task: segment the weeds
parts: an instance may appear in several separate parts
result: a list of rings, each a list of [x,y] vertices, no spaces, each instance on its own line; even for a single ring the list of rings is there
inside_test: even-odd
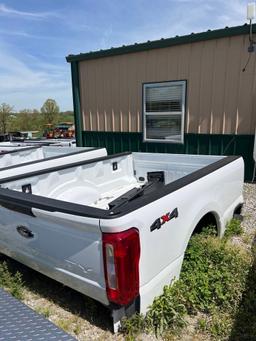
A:
[[[2,287],[8,291],[12,295],[18,299],[22,299],[23,297],[23,283],[21,273],[17,272],[13,273],[8,265],[8,263],[4,261],[5,262],[0,263],[0,287]]]
[[[198,324],[198,329],[204,332],[208,332],[215,340],[225,339],[230,333],[232,328],[233,320],[233,315],[224,310],[217,308],[213,308],[210,312],[205,318],[200,320]]]
[[[76,321],[78,322],[74,325],[73,332],[76,334],[74,335],[79,335],[81,333],[82,327],[81,322],[80,322]]]
[[[42,315],[46,318],[49,318],[51,314],[50,308],[46,306],[44,307],[39,307],[35,309],[36,312]]]
[[[209,312],[213,306],[222,307],[226,309],[232,309],[237,302],[245,283],[247,272],[243,270],[248,268],[250,260],[247,253],[238,246],[231,245],[228,241],[215,238],[210,236],[206,237],[201,235],[195,235],[191,240],[185,255],[182,272],[180,277],[180,281],[184,287],[183,294],[188,312],[193,313],[199,310],[205,312]]]
[[[60,328],[66,332],[70,332],[72,324],[72,321],[65,319],[57,319],[59,320],[55,320],[55,324]]]
[[[198,324],[199,329],[211,334],[213,337],[221,339],[230,333],[233,319],[242,296],[246,283],[247,276],[251,262],[251,258],[249,252],[244,251],[239,245],[233,245],[229,240],[233,235],[242,235],[242,229],[238,220],[232,220],[226,229],[225,237],[222,239],[216,238],[216,231],[211,227],[203,230],[201,234],[195,235],[191,238],[187,249],[185,255],[182,269],[180,279],[174,282],[172,286],[166,286],[162,295],[155,299],[146,316],[137,315],[131,319],[124,320],[122,326],[122,330],[124,334],[129,335],[130,340],[141,332],[154,331],[156,335],[162,335],[166,331],[170,334],[177,334],[186,324],[186,317],[189,315],[195,316],[199,312],[207,317],[199,319]]]
[[[122,333],[125,334],[126,338],[126,341],[131,341],[135,340],[135,337],[142,331],[148,330],[146,324],[147,322],[143,315],[139,314],[136,313],[128,319],[124,319],[122,322]]]
[[[80,316],[73,316],[72,318],[68,319],[61,318],[57,320],[55,320],[55,324],[60,328],[64,330],[64,331],[68,333],[72,332],[76,335],[80,335],[78,334],[81,333],[82,328],[81,321],[79,317]]]
[[[181,281],[177,281],[171,286],[166,286],[162,295],[155,299],[146,317],[146,324],[149,328],[153,329],[156,335],[161,335],[165,330],[169,329],[175,332],[179,330],[186,325],[184,318],[187,312],[185,304],[184,295],[184,291],[185,287]]]
[[[233,236],[237,236],[242,234],[243,232],[243,230],[241,226],[241,221],[236,219],[232,219],[229,223],[230,224],[227,224],[224,236],[225,238],[229,238]]]

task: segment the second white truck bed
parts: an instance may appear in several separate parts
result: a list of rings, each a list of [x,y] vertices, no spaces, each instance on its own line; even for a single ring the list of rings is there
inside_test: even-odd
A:
[[[14,176],[20,174],[24,174],[32,171],[46,169],[50,167],[72,163],[74,162],[87,160],[99,157],[106,156],[107,152],[105,148],[77,147],[77,148],[53,146],[42,146],[38,145],[33,147],[29,146],[22,147],[14,146],[4,146],[0,147],[0,178],[4,178],[7,176]]]

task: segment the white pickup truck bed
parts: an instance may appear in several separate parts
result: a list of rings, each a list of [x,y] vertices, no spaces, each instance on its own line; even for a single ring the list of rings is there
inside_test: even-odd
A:
[[[107,155],[106,148],[99,148],[81,147],[76,148],[53,146],[43,146],[37,145],[32,147],[30,146],[22,146],[6,145],[4,146],[0,146],[0,177],[13,176],[17,174],[24,174],[32,171],[45,169],[51,167],[59,165],[63,165],[74,162],[87,160]]]
[[[67,147],[76,147],[76,140],[74,139],[63,139],[65,138],[55,139],[39,138],[37,139],[25,139],[21,141],[10,141],[0,142],[0,149],[2,145],[3,146],[16,146],[16,147],[42,145],[51,145]]]
[[[82,161],[35,171],[22,175],[8,176],[0,180],[0,212],[1,216],[0,229],[0,251],[29,266],[97,300],[111,308],[116,326],[121,317],[135,311],[145,313],[155,296],[161,293],[164,285],[168,284],[179,275],[185,250],[191,235],[203,217],[208,216],[215,221],[220,237],[224,232],[226,223],[243,202],[242,192],[243,178],[243,161],[241,157],[183,155],[140,153],[124,153],[118,155],[108,156],[89,161]]]

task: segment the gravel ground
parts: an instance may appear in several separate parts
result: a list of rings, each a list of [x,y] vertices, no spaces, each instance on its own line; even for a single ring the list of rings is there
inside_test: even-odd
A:
[[[113,335],[111,331],[111,319],[109,311],[101,305],[66,287],[36,272],[25,267],[21,271],[25,280],[26,285],[24,302],[33,309],[42,314],[47,318],[79,340],[83,341],[98,340],[120,341],[125,339],[122,335]],[[244,243],[245,247],[250,247],[251,244],[255,237],[256,217],[256,184],[244,184],[244,194],[245,202],[243,210],[244,220],[242,225],[246,233],[241,237],[233,239],[235,243]],[[190,321],[191,328],[187,330],[187,334],[181,337],[176,339],[181,341],[204,340],[206,341],[205,337],[198,334],[193,326],[194,321]],[[137,339],[150,341],[156,340],[154,336],[142,335]]]
[[[256,221],[256,184],[244,184],[244,203],[243,212],[244,219],[242,223],[242,226],[245,232],[250,235],[254,237],[255,233]]]

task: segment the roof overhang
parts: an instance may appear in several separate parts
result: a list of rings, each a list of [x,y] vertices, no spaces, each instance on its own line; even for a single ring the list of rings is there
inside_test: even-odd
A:
[[[209,30],[205,32],[197,33],[192,33],[188,35],[181,36],[177,36],[172,38],[162,39],[154,41],[150,41],[143,43],[136,43],[132,45],[123,46],[104,50],[95,51],[87,53],[81,53],[77,55],[68,55],[66,58],[67,62],[75,62],[80,61],[100,58],[113,56],[125,54],[129,53],[133,53],[145,51],[153,49],[164,48],[173,46],[177,45],[188,44],[203,41],[217,39],[234,36],[249,34],[250,25],[245,24],[241,26],[231,27],[227,27],[223,29]],[[254,34],[256,31],[256,23],[251,27]]]

